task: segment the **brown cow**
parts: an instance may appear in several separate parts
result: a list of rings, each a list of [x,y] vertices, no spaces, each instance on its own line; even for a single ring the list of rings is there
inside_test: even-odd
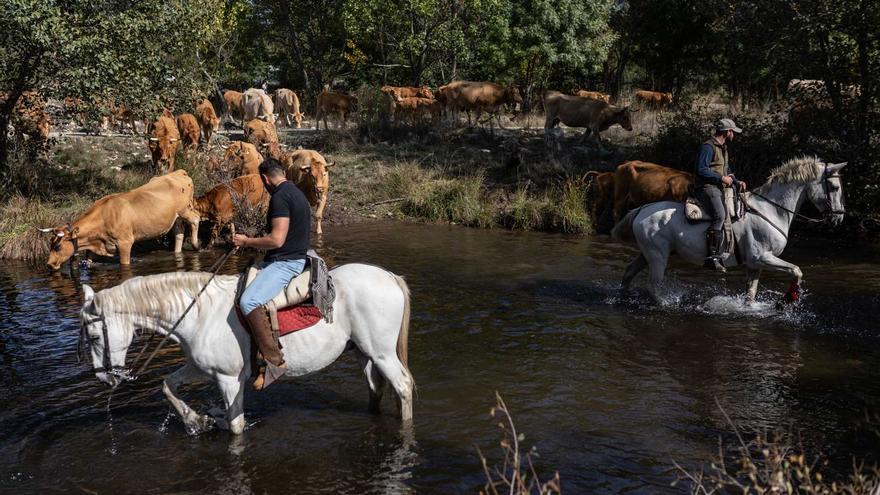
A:
[[[263,160],[263,157],[254,145],[250,143],[239,141],[234,141],[225,148],[224,161],[237,172],[237,176],[252,174],[258,173],[258,169]]]
[[[523,101],[519,91],[515,86],[506,87],[489,82],[456,81],[447,85],[447,106],[451,100],[453,107],[468,112],[468,124],[471,125],[470,111],[476,111],[475,119],[477,123],[484,111],[490,114],[489,124],[491,125],[493,115],[501,128],[501,123],[498,111],[502,105],[519,105]]]
[[[419,97],[398,97],[396,94],[392,95],[395,120],[400,120],[405,116],[409,116],[413,123],[423,116],[430,115],[435,122],[439,119],[443,109],[442,104],[437,100]]]
[[[416,97],[434,99],[434,95],[428,86],[423,86],[419,87],[407,87],[383,86],[381,89],[382,92],[390,96],[395,96],[398,98],[409,98]]]
[[[614,172],[606,172],[590,171],[585,174],[583,179],[588,183],[588,192],[592,205],[591,211],[594,220],[597,232],[602,233],[607,233],[613,225],[614,187]]]
[[[611,95],[595,91],[576,90],[572,92],[572,94],[579,97],[592,99],[602,101],[606,103],[610,103]]]
[[[218,119],[212,104],[208,99],[202,99],[195,108],[195,114],[201,129],[205,144],[209,144],[212,134],[218,130],[219,128],[220,119]]]
[[[619,221],[629,210],[649,203],[661,201],[686,201],[689,186],[693,181],[693,175],[679,170],[648,162],[638,161],[629,161],[618,166],[615,172],[614,185],[614,221]]]
[[[272,100],[262,89],[251,88],[244,92],[242,99],[242,105],[244,114],[243,119],[246,122],[256,119],[271,123],[275,123],[274,106]]]
[[[671,103],[673,97],[672,93],[667,93],[643,90],[637,90],[635,93],[635,99],[642,107],[659,110],[667,106]]]
[[[179,217],[191,225],[191,241],[194,247],[198,247],[197,235],[199,216],[192,207],[193,199],[193,182],[183,169],[154,178],[147,183],[131,191],[108,195],[98,200],[72,224],[41,231],[54,233],[47,264],[51,270],[57,270],[78,251],[84,250],[103,256],[119,255],[121,265],[129,265],[131,260],[131,249],[134,242],[159,237],[172,229]],[[175,253],[182,250],[184,233],[178,233],[175,240]]]
[[[620,107],[600,101],[572,95],[566,95],[556,91],[548,91],[544,98],[544,103],[546,115],[545,124],[545,132],[560,123],[570,127],[579,127],[586,128],[583,136],[585,140],[590,134],[601,147],[601,133],[616,123],[628,131],[632,131],[632,127],[629,107]]]
[[[300,190],[304,193],[311,206],[316,207],[315,214],[315,225],[317,234],[322,234],[322,223],[323,213],[329,193],[329,178],[328,169],[332,167],[335,163],[328,164],[322,155],[316,151],[312,150],[298,149],[286,155],[282,160],[287,170],[286,175],[288,179],[295,183]]]
[[[258,148],[269,143],[278,143],[279,141],[276,128],[274,123],[261,121],[263,120],[255,119],[246,122],[244,126],[244,133],[248,142],[258,147]]]
[[[244,115],[243,106],[243,93],[231,90],[224,90],[223,92],[224,108],[223,119],[230,119],[233,123],[237,124],[236,119],[242,120]]]
[[[340,127],[344,127],[346,123],[346,116],[356,110],[359,99],[355,96],[333,91],[325,90],[318,95],[316,109],[316,129],[319,129],[319,121],[323,115],[325,129],[328,129],[327,118],[327,113],[338,113],[340,116]]]
[[[291,116],[293,117],[296,129],[300,129],[304,115],[300,110],[300,102],[296,93],[289,89],[281,88],[275,91],[274,98],[274,103],[275,109],[278,113],[278,118],[286,122],[287,127],[291,127]]]
[[[13,108],[9,123],[15,130],[17,136],[27,136],[31,139],[38,139],[40,143],[45,144],[49,138],[50,128],[50,123],[48,115],[45,110],[45,101],[39,93],[32,91],[25,91],[20,95]],[[8,93],[0,92],[0,106],[5,105],[9,97]],[[6,132],[4,128],[1,132]]]
[[[231,234],[235,235],[235,227],[230,222],[234,215],[236,206],[243,201],[252,206],[258,206],[264,211],[268,206],[269,196],[264,187],[259,174],[250,174],[233,179],[228,183],[220,184],[208,191],[200,197],[194,200],[194,209],[199,213],[201,221],[210,221],[213,225],[209,245],[213,245],[223,229],[228,224]]]
[[[197,149],[198,147],[200,135],[200,126],[195,116],[185,112],[177,117],[177,125],[184,151],[188,152]]]
[[[166,109],[160,117],[154,122],[150,126],[149,148],[151,152],[153,164],[156,169],[161,175],[170,172],[174,169],[174,165],[176,152],[180,144],[180,135],[176,124],[170,112]]]

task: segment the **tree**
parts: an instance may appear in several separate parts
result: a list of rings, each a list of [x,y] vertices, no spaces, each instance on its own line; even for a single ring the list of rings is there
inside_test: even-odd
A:
[[[187,2],[167,2],[159,0],[146,0],[137,2],[73,0],[6,0],[0,4],[0,88],[11,94],[0,110],[0,129],[6,129],[14,103],[23,91],[38,91],[46,97],[80,97],[95,115],[109,102],[124,103],[130,108],[150,115],[164,104],[188,109],[194,97],[204,92],[204,81],[198,70],[196,51],[200,31],[198,21],[212,18],[209,14],[219,1]],[[5,131],[0,133],[0,174],[6,175],[8,145]]]

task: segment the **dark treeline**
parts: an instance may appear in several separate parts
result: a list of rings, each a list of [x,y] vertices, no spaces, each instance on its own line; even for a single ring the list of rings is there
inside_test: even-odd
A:
[[[873,0],[556,0],[412,0],[404,2],[388,0],[202,0],[195,2],[152,0],[6,0],[0,4],[0,88],[13,96],[32,89],[52,98],[79,97],[97,115],[109,100],[147,114],[165,105],[188,110],[197,95],[215,96],[221,88],[241,89],[265,82],[301,91],[306,111],[324,84],[345,90],[384,84],[437,86],[453,79],[487,80],[519,86],[529,102],[536,103],[544,90],[580,88],[603,91],[628,99],[635,88],[672,92],[681,109],[693,95],[713,95],[744,109],[780,99],[792,79],[818,79],[829,89],[819,112],[806,117],[830,129],[821,139],[833,138],[842,158],[856,162],[860,175],[879,173],[869,150],[879,130],[876,108],[880,70],[880,2]],[[0,103],[0,128],[6,128],[15,98]],[[7,133],[0,133],[0,161],[5,162]]]

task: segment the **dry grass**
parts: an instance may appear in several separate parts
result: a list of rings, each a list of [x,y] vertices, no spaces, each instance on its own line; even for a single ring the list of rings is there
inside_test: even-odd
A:
[[[71,197],[61,204],[53,205],[40,200],[28,199],[21,196],[13,196],[2,205],[3,213],[0,218],[0,259],[15,259],[33,263],[44,262],[47,258],[52,234],[38,232],[38,228],[57,227],[73,220],[92,203],[89,199],[82,197]]]
[[[784,432],[756,432],[748,442],[719,404],[717,405],[735,434],[737,442],[731,452],[726,450],[720,438],[718,455],[707,469],[703,468],[698,471],[689,471],[674,462],[678,477],[672,484],[686,483],[692,495],[711,495],[725,493],[760,494],[861,495],[880,495],[880,469],[854,461],[852,473],[845,479],[829,481],[823,472],[829,461],[821,455],[809,456],[803,447],[796,445],[791,434]]]
[[[532,462],[532,456],[538,455],[534,446],[523,455],[521,443],[525,440],[524,434],[517,431],[509,410],[500,395],[496,391],[496,404],[490,411],[490,417],[500,419],[498,425],[502,432],[500,447],[505,458],[502,463],[489,467],[487,459],[477,446],[478,454],[487,479],[486,483],[480,493],[486,495],[498,495],[502,493],[513,495],[548,495],[561,493],[561,480],[557,471],[551,479],[545,481],[541,480]]]

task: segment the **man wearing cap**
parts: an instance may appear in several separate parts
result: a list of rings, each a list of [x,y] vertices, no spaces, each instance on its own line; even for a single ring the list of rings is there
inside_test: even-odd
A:
[[[742,132],[731,119],[725,118],[716,123],[713,137],[703,143],[700,148],[697,160],[695,178],[695,193],[702,206],[712,218],[712,222],[707,232],[708,257],[705,259],[704,266],[722,273],[726,272],[720,256],[722,238],[722,229],[726,212],[724,205],[722,189],[726,187],[737,187],[741,190],[745,190],[746,183],[735,178],[729,165],[727,143],[733,140],[735,135]]]

